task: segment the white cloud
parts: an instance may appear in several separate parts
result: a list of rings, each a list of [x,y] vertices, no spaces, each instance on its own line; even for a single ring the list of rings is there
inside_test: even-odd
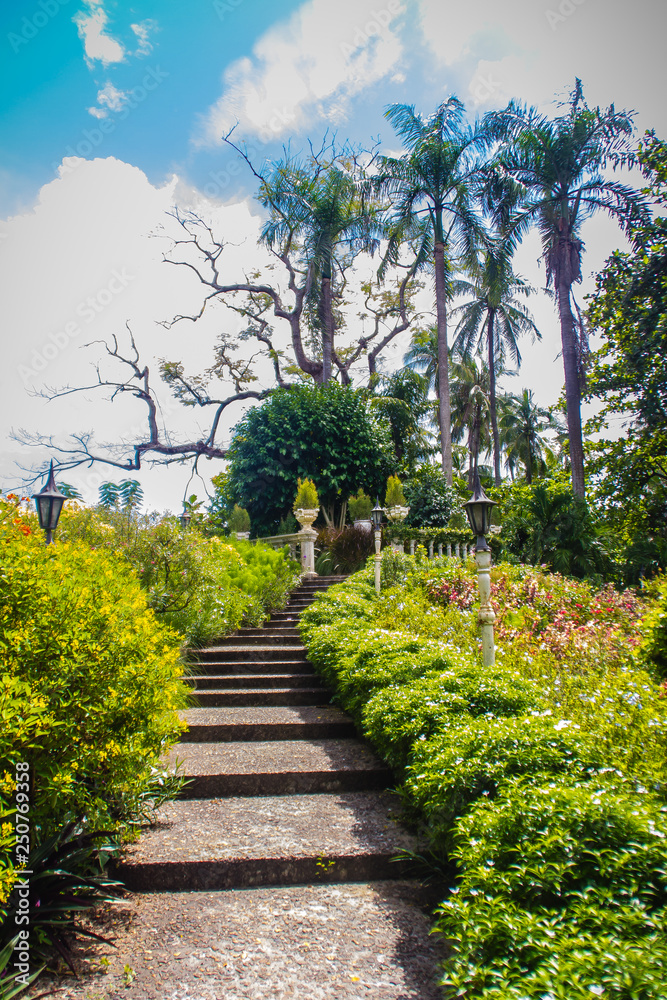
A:
[[[153,50],[153,46],[149,39],[149,34],[156,29],[157,23],[153,19],[148,19],[130,26],[139,41],[139,46],[134,55],[144,55],[148,54]]]
[[[97,96],[97,105],[88,109],[89,113],[95,117],[100,118],[104,118],[108,116],[109,111],[116,112],[120,111],[127,102],[128,98],[127,94],[120,90],[108,80],[103,89],[99,90]]]
[[[330,121],[345,119],[349,98],[392,73],[402,56],[402,45],[392,26],[403,7],[399,0],[390,0],[383,6],[376,0],[340,0],[334,9],[328,0],[308,0],[285,22],[273,26],[261,36],[254,46],[252,59],[244,56],[225,70],[223,94],[202,119],[198,145],[215,146],[238,119],[245,135],[253,135],[263,139],[275,138],[304,124],[316,115]]]
[[[80,11],[73,19],[77,26],[79,35],[83,41],[86,59],[90,66],[97,60],[106,66],[112,63],[122,62],[125,57],[125,51],[122,45],[105,32],[108,16],[100,0],[86,0],[87,11]]]
[[[140,169],[114,158],[87,160],[73,157],[63,160],[58,177],[42,188],[32,210],[0,222],[0,266],[6,282],[2,317],[12,334],[3,345],[3,366],[0,377],[4,432],[0,434],[0,484],[6,488],[17,483],[18,471],[11,464],[15,459],[26,465],[46,459],[46,453],[21,449],[6,436],[10,427],[49,433],[62,442],[71,432],[93,430],[98,442],[132,440],[146,428],[143,407],[126,397],[111,405],[97,392],[77,394],[49,403],[30,395],[31,387],[92,384],[96,379],[92,363],[104,358],[104,343],[116,334],[121,344],[126,343],[125,321],[129,323],[160,396],[163,415],[176,438],[200,437],[209,415],[185,409],[173,401],[157,376],[157,358],[182,358],[189,372],[202,371],[211,364],[211,347],[221,327],[221,310],[215,309],[195,325],[183,322],[169,332],[155,322],[182,313],[196,312],[201,304],[201,287],[190,271],[162,262],[168,241],[149,237],[163,223],[168,232],[171,221],[165,214],[176,201],[182,208],[190,204],[211,216],[216,229],[233,244],[224,258],[225,274],[236,280],[259,263],[255,242],[261,225],[252,205],[243,201],[229,207],[212,203],[174,178],[162,186],[153,186]],[[138,474],[152,506],[178,508],[188,469],[176,468],[171,473],[156,471]],[[95,500],[98,482],[115,477],[112,468],[75,469],[61,478],[83,488],[87,500]],[[36,245],[48,264],[37,288],[32,262]],[[224,328],[232,332],[239,326],[235,317],[225,319]],[[228,422],[236,423],[243,411],[230,407]],[[206,466],[209,476],[221,470],[218,462]],[[229,427],[222,427],[221,439],[228,440]]]

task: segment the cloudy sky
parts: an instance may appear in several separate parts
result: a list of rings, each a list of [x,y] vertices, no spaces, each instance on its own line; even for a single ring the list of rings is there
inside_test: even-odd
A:
[[[409,103],[426,115],[454,92],[474,116],[504,105],[511,96],[553,111],[580,76],[589,103],[635,109],[638,133],[649,127],[666,136],[664,45],[667,7],[655,0],[469,0],[464,4],[450,0],[187,0],[17,0],[1,6],[0,279],[2,283],[2,327],[0,487],[8,490],[20,482],[19,466],[42,467],[48,452],[17,445],[11,432],[47,433],[64,443],[69,432],[92,434],[99,443],[131,441],[142,431],[142,409],[125,398],[112,404],[93,390],[48,402],[38,394],[45,386],[90,385],[111,336],[126,344],[126,323],[133,330],[143,361],[154,367],[157,358],[182,359],[190,372],[206,368],[213,339],[223,328],[233,332],[235,322],[219,309],[195,325],[181,323],[167,331],[158,322],[199,307],[198,288],[192,276],[162,262],[173,205],[203,211],[232,248],[225,258],[225,275],[261,264],[254,243],[261,217],[253,198],[253,180],[220,138],[236,122],[256,161],[278,156],[285,142],[296,152],[331,129],[342,139],[399,152],[397,142],[382,113],[389,103]],[[544,341],[526,350],[524,367],[510,387],[530,386],[545,405],[555,402],[562,387],[558,329],[552,305],[541,295],[533,307]],[[179,509],[183,490],[204,492],[201,482],[187,487],[188,470],[180,467],[140,473],[150,507]],[[590,277],[623,240],[613,224],[602,218],[587,223],[584,295],[591,287]],[[182,409],[162,391],[162,415],[174,439],[190,437],[206,425],[202,416]],[[93,501],[100,481],[123,476],[103,467],[73,470],[65,477]],[[537,285],[543,283],[535,238],[529,238],[518,254],[517,269]],[[403,343],[386,360],[387,371],[399,361]],[[219,463],[204,463],[206,478],[220,469]]]

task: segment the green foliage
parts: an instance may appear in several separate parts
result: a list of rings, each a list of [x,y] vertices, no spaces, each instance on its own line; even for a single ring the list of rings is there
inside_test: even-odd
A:
[[[407,525],[421,528],[430,527],[445,527],[449,522],[453,512],[458,506],[455,492],[447,483],[444,475],[440,469],[433,465],[423,464],[405,481],[405,499],[410,508],[406,521]]]
[[[327,522],[333,523],[342,500],[359,487],[374,495],[379,492],[393,466],[394,460],[386,434],[371,421],[364,394],[331,381],[325,385],[303,385],[275,392],[259,406],[252,408],[237,426],[229,452],[230,464],[227,490],[235,502],[247,508],[259,533],[275,534],[278,523],[292,507],[299,477],[312,479],[315,483]]]
[[[385,500],[385,506],[389,508],[396,506],[406,506],[406,499],[400,479],[397,476],[393,475],[388,478],[386,487]]]
[[[134,569],[148,594],[149,605],[162,620],[176,630],[188,646],[203,646],[232,633],[242,624],[260,624],[272,610],[284,606],[298,576],[299,568],[284,552],[278,552],[265,545],[251,545],[235,540],[204,536],[197,530],[182,531],[177,518],[153,515],[128,517],[122,512],[104,512],[70,508],[63,513],[59,534],[62,539],[79,538],[94,546],[121,553]]]
[[[411,368],[407,367],[379,380],[372,384],[372,395],[368,398],[372,408],[388,425],[393,447],[401,474],[409,472],[414,469],[418,461],[428,457],[436,450],[432,443],[432,434],[425,426],[433,412],[433,404],[428,398],[428,380]]]
[[[375,596],[370,567],[324,595],[302,615],[301,628],[312,661],[377,750],[399,772],[407,817],[423,830],[433,870],[457,881],[438,910],[437,925],[452,947],[443,974],[448,996],[532,1000],[608,995],[623,1000],[660,1000],[663,994],[667,887],[667,705],[663,692],[635,659],[644,608],[636,596],[520,566],[502,565],[493,569],[492,596],[497,612],[497,666],[482,667],[476,623],[477,587],[474,568],[454,560],[420,561],[398,554],[395,559],[400,584]],[[645,623],[648,633],[660,616]]]
[[[231,532],[249,532],[251,525],[250,515],[247,510],[236,505],[234,506],[228,520],[228,527]]]
[[[99,490],[99,502],[101,506],[112,508],[134,509],[139,507],[143,500],[143,489],[138,481],[127,479],[119,483],[107,482],[100,485]]]
[[[611,575],[613,565],[602,538],[585,500],[575,497],[570,486],[560,476],[533,485],[515,483],[502,489],[500,493],[502,505],[502,525],[501,540],[503,553],[534,565],[544,565],[556,572],[578,577]]]
[[[370,497],[360,488],[356,495],[348,497],[348,510],[351,521],[370,519],[371,512],[373,508],[373,503]]]
[[[596,290],[588,306],[587,320],[603,339],[602,347],[593,355],[587,378],[587,397],[601,401],[602,409],[589,428],[602,434],[590,447],[590,468],[595,474],[597,500],[626,545],[626,579],[634,582],[653,571],[667,568],[667,533],[665,517],[667,506],[667,425],[664,402],[667,385],[667,218],[663,215],[633,229],[634,250],[614,252],[597,278]],[[663,209],[667,200],[667,144],[649,131],[640,147],[639,160],[648,185],[644,192]],[[623,416],[623,429],[619,437],[619,415]]]
[[[644,620],[643,627],[643,636],[640,651],[642,658],[652,666],[661,678],[667,680],[667,578],[663,577],[652,584],[651,591],[654,600]]]
[[[307,510],[318,510],[320,505],[317,489],[312,479],[307,478],[303,480],[300,477],[297,482],[297,489],[295,498],[293,504],[293,510],[296,511],[300,509]]]

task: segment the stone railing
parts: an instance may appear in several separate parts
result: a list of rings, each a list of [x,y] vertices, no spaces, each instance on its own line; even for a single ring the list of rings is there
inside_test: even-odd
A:
[[[311,528],[305,528],[296,533],[273,536],[267,536],[250,539],[253,544],[258,542],[265,543],[276,549],[281,549],[288,545],[290,558],[300,562],[302,567],[303,575],[315,575],[315,542],[317,535],[317,531]]]

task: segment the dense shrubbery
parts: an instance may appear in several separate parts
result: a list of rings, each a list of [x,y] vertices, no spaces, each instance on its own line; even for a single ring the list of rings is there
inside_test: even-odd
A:
[[[71,507],[63,512],[59,534],[60,539],[80,538],[95,547],[121,553],[135,570],[149,597],[149,605],[163,621],[179,632],[188,645],[201,646],[232,633],[242,624],[259,625],[272,610],[283,607],[301,569],[282,551],[276,551],[263,544],[252,545],[244,540],[206,536],[193,529],[184,531],[175,517]]]
[[[72,822],[82,830],[121,830],[145,811],[150,799],[161,795],[159,761],[165,749],[177,740],[181,729],[175,710],[187,702],[179,660],[180,636],[157,620],[131,567],[116,553],[93,548],[81,541],[62,542],[46,547],[34,517],[23,515],[17,503],[0,500],[0,651],[5,672],[0,684],[0,759],[3,763],[1,794],[4,814],[13,806],[15,764],[28,763],[31,787],[30,826],[33,846]],[[3,898],[12,884],[12,836],[5,842]]]
[[[525,1000],[599,996],[625,1000],[659,1000],[664,994],[667,916],[667,704],[647,657],[661,646],[662,619],[630,593],[621,594],[525,567],[503,565],[492,570],[497,615],[497,666],[484,670],[479,653],[474,569],[453,561],[430,562],[390,555],[395,579],[404,581],[375,597],[369,570],[324,594],[301,618],[310,657],[334,687],[338,698],[401,779],[406,813],[425,833],[434,864],[453,884],[438,912],[437,924],[453,946],[444,981],[450,996]]]

